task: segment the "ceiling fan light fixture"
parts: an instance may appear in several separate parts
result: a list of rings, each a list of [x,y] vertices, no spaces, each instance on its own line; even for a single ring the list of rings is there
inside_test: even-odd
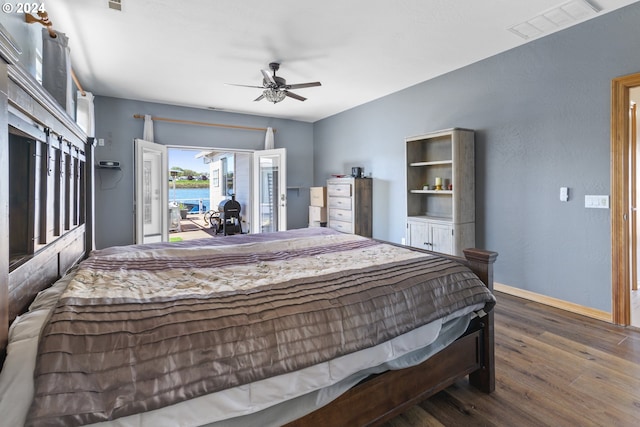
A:
[[[285,91],[281,91],[277,89],[272,88],[268,88],[263,91],[263,94],[265,98],[269,101],[273,103],[277,103],[283,101],[286,96],[286,95]]]
[[[269,66],[273,73],[272,75],[266,70],[260,70],[263,77],[262,86],[238,84],[232,84],[230,85],[261,89],[263,93],[255,99],[254,102],[266,99],[274,104],[282,101],[287,97],[300,101],[304,101],[308,98],[304,97],[289,91],[289,89],[298,89],[321,86],[321,82],[314,82],[291,84],[287,84],[286,80],[280,76],[276,76],[276,72],[279,68],[279,63],[270,63]]]

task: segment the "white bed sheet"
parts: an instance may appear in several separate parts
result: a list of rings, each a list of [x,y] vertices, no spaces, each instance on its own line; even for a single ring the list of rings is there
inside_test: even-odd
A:
[[[370,374],[407,367],[420,363],[453,341],[464,332],[475,311],[482,309],[480,305],[464,309],[379,345],[294,372],[206,395],[163,408],[102,423],[91,424],[95,427],[147,427],[176,426],[187,427],[208,425],[215,427],[277,426],[302,416],[330,402]],[[0,375],[0,419],[4,425],[23,426],[25,421],[33,395],[33,377],[39,334],[60,294],[72,276],[72,272],[50,288],[40,293],[27,313],[17,319],[10,328],[6,362]]]

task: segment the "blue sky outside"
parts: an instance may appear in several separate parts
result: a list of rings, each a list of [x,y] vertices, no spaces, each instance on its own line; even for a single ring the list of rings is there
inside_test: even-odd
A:
[[[209,166],[205,164],[202,158],[196,159],[195,155],[202,150],[192,149],[168,148],[168,156],[169,170],[175,168],[190,169],[199,173],[208,173]]]

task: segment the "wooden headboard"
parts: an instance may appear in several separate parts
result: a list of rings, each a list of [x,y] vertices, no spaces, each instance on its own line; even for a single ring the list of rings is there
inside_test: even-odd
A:
[[[25,311],[37,293],[52,284],[71,267],[89,253],[92,247],[93,213],[93,143],[60,105],[17,61],[19,55],[0,27],[0,236],[0,307],[0,365],[4,359],[10,322]]]

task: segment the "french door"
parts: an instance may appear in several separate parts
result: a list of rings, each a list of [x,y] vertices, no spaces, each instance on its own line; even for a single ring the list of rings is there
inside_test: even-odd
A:
[[[287,230],[286,169],[286,149],[281,149],[264,150],[254,152],[253,165],[253,209],[252,233],[261,233]]]
[[[135,156],[135,188],[134,195],[135,217],[135,242],[138,244],[168,241],[169,217],[168,194],[168,169],[167,150],[166,146],[135,138],[134,144]]]

